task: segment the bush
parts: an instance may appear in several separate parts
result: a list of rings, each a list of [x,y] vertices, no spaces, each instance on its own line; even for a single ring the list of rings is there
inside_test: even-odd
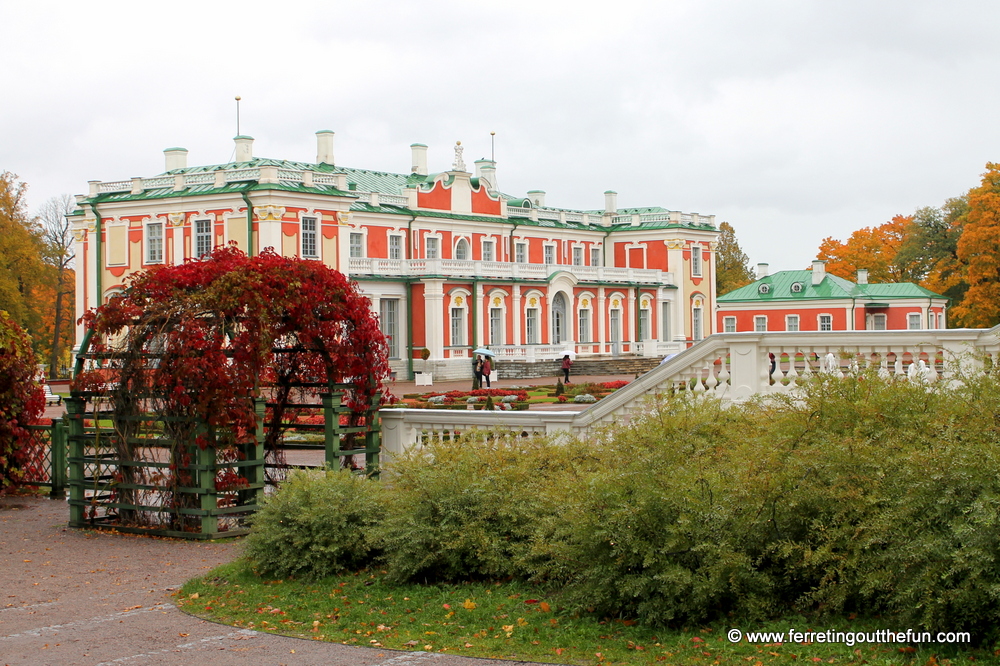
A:
[[[383,564],[395,581],[450,580],[459,581],[477,577],[499,578],[523,575],[533,539],[542,521],[557,514],[569,500],[576,468],[591,458],[578,444],[557,445],[545,439],[517,437],[515,433],[470,434],[451,441],[435,442],[419,452],[397,460],[388,474],[382,476],[391,487],[386,518],[378,527],[378,542],[384,553]]]
[[[24,476],[22,468],[24,448],[30,446],[32,441],[29,432],[23,427],[36,423],[43,412],[45,404],[44,392],[36,376],[35,356],[29,339],[17,323],[4,311],[0,309],[0,493],[17,486]]]
[[[377,554],[370,537],[372,529],[382,519],[384,487],[377,481],[354,475],[347,470],[313,471],[293,470],[279,492],[268,498],[253,519],[252,528],[246,539],[246,554],[261,574],[279,577],[297,577],[317,579],[345,570],[354,570],[368,565]]]

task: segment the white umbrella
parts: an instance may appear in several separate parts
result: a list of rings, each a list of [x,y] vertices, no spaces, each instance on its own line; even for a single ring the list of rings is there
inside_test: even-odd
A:
[[[474,349],[473,354],[485,355],[488,356],[495,356],[496,354],[495,352],[485,348]]]
[[[559,352],[559,358],[562,358],[566,356],[566,355],[570,356],[571,360],[575,360],[576,355],[577,355],[575,351],[571,350],[565,350],[561,352]]]

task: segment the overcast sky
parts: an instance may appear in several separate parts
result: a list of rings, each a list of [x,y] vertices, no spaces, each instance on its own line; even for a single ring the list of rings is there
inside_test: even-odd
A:
[[[164,171],[163,148],[185,146],[192,166],[230,161],[236,127],[234,95],[242,96],[240,131],[255,138],[255,156],[315,161],[315,130],[335,130],[338,165],[408,173],[411,142],[428,143],[431,172],[450,168],[455,140],[462,140],[467,164],[490,153],[490,131],[495,131],[499,186],[510,195],[545,189],[548,204],[573,208],[603,208],[603,191],[615,189],[620,207],[652,205],[706,214],[731,223],[752,263],[768,262],[772,271],[806,267],[824,236],[845,238],[854,230],[964,193],[978,182],[988,160],[1000,161],[997,74],[1000,70],[1000,3],[994,1],[774,0],[549,1],[435,2],[396,1],[258,2],[58,2],[1,0],[4,98],[0,106],[0,170],[12,171],[29,184],[29,206],[36,211],[48,197],[86,192],[86,181],[153,176]]]

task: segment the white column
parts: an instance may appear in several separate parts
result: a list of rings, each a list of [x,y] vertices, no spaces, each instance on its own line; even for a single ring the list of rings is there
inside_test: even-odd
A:
[[[184,231],[191,223],[190,219],[181,226],[177,226],[169,225],[172,231],[173,241],[173,245],[171,261],[171,265],[178,265],[183,264],[185,259],[184,250]],[[215,226],[213,218],[212,230]],[[192,243],[194,241],[192,233]]]
[[[710,334],[716,332],[715,305],[717,283],[716,268],[716,252],[718,245],[718,241],[712,241],[708,245],[711,251],[710,256],[710,276],[709,285],[705,295],[706,299],[705,312],[703,315],[703,324],[704,338]]]
[[[443,289],[444,280],[429,280],[424,282],[425,320],[425,338],[427,342],[427,347],[430,352],[430,360],[438,360],[443,358],[443,302],[444,298]]]
[[[599,287],[598,290],[596,314],[598,317],[598,341],[600,344],[598,353],[603,354],[607,352],[606,314],[607,316],[605,289],[604,287]]]
[[[85,254],[87,231],[83,229],[74,229],[74,247],[75,255],[83,266],[88,284],[93,285],[96,278],[96,271],[91,270],[93,260]],[[77,346],[82,341],[84,333],[84,325],[78,322],[90,305],[87,299],[87,293],[84,286],[84,280],[78,277],[75,284],[76,310],[74,321],[76,321],[76,336]],[[86,262],[83,261],[86,256]]]
[[[639,351],[637,324],[636,320],[638,304],[635,294],[634,289],[630,286],[627,291],[627,298],[628,308],[627,317],[628,321],[623,328],[627,331],[627,338],[631,341],[630,346],[630,352],[637,355]]]
[[[512,312],[508,315],[512,317],[513,327],[513,337],[512,344],[518,346],[522,344],[521,332],[523,320],[521,305],[521,292],[520,285],[514,284],[512,287]]]
[[[475,288],[475,292],[473,296],[475,300],[476,308],[479,313],[479,320],[477,323],[479,329],[477,337],[479,346],[485,345],[488,339],[487,335],[489,322],[489,304],[485,301],[484,294],[484,290],[482,284],[477,284]]]

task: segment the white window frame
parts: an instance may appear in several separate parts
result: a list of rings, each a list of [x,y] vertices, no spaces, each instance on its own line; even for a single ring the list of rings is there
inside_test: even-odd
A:
[[[639,310],[637,338],[638,342],[644,342],[650,339],[651,310],[648,308],[640,308]]]
[[[554,243],[545,243],[543,251],[543,261],[544,265],[556,265],[556,247]]]
[[[212,218],[199,218],[192,220],[192,225],[194,245],[194,258],[200,258],[212,252],[213,245],[212,239],[214,233],[213,226],[214,226]],[[207,233],[199,231],[199,223],[207,223],[208,227]],[[203,251],[200,246],[202,240],[206,241],[206,246]]]
[[[540,316],[540,308],[536,307],[529,307],[525,309],[525,344],[538,344],[540,339],[540,332],[539,328]]]
[[[453,251],[453,257],[457,260],[471,260],[471,246],[467,238],[463,237],[459,237],[455,242],[455,245]],[[465,257],[459,257],[459,251],[460,249],[464,250]]]
[[[579,343],[590,343],[592,335],[592,328],[590,308],[581,308],[578,310],[577,325],[577,338]]]
[[[527,263],[528,259],[528,242],[515,242],[515,262],[521,264]]]
[[[872,315],[871,325],[872,329],[870,330],[887,330],[887,315],[884,313],[876,313]],[[879,326],[879,322],[881,322],[881,327]]]
[[[492,262],[496,261],[496,244],[494,238],[483,238],[481,245],[481,253],[482,261]]]
[[[590,266],[600,266],[602,262],[601,261],[602,256],[600,247],[591,247],[590,254]]]
[[[579,245],[574,245],[572,248],[572,262],[574,266],[583,266],[583,247]]]
[[[450,309],[450,346],[466,346],[467,316],[467,307],[452,305]]]
[[[351,231],[349,234],[349,258],[365,258],[365,234],[361,231]],[[359,239],[359,243],[355,244],[355,238]]]
[[[737,332],[737,317],[733,316],[723,316],[723,331],[726,333],[733,333]]]
[[[690,265],[692,277],[702,277],[702,254],[701,245],[696,244],[691,246],[691,260]]]
[[[800,332],[800,316],[796,314],[791,315],[785,315],[785,332]]]
[[[165,229],[166,225],[162,218],[145,223],[144,228],[144,264],[161,264],[165,262]],[[158,230],[158,237],[154,238],[152,232],[154,228]]]
[[[692,338],[695,342],[704,339],[704,317],[703,308],[699,307],[693,307],[691,311],[692,313]]]
[[[401,346],[399,338],[400,324],[399,318],[400,310],[400,298],[381,298],[379,304],[379,326],[382,333],[386,336],[388,356],[391,359],[399,359]]]
[[[404,236],[400,234],[388,234],[388,259],[401,260],[403,257]]]
[[[660,323],[661,333],[661,340],[667,342],[671,341],[672,336],[671,323],[671,313],[672,303],[669,301],[661,301],[661,319]]]
[[[319,259],[319,247],[320,219],[316,216],[309,216],[302,216],[300,224],[300,251],[303,258]],[[308,252],[307,239],[311,237],[312,252]],[[313,230],[307,230],[307,224],[311,222],[313,226]]]
[[[907,330],[921,330],[922,322],[922,318],[921,313],[917,312],[911,312],[907,314]],[[914,327],[914,321],[917,324]]]
[[[754,332],[768,332],[768,319],[767,315],[754,315]]]
[[[440,253],[441,239],[439,235],[426,235],[424,239],[424,257],[427,259],[440,259]]]
[[[488,309],[490,338],[488,343],[492,346],[497,346],[505,344],[506,315],[504,306],[495,306],[491,305]],[[499,329],[495,329],[495,324],[499,324]]]
[[[833,326],[834,318],[831,313],[821,313],[817,315],[817,331],[824,332],[828,332],[834,330]],[[829,326],[829,328],[824,328],[824,319],[826,319]]]

